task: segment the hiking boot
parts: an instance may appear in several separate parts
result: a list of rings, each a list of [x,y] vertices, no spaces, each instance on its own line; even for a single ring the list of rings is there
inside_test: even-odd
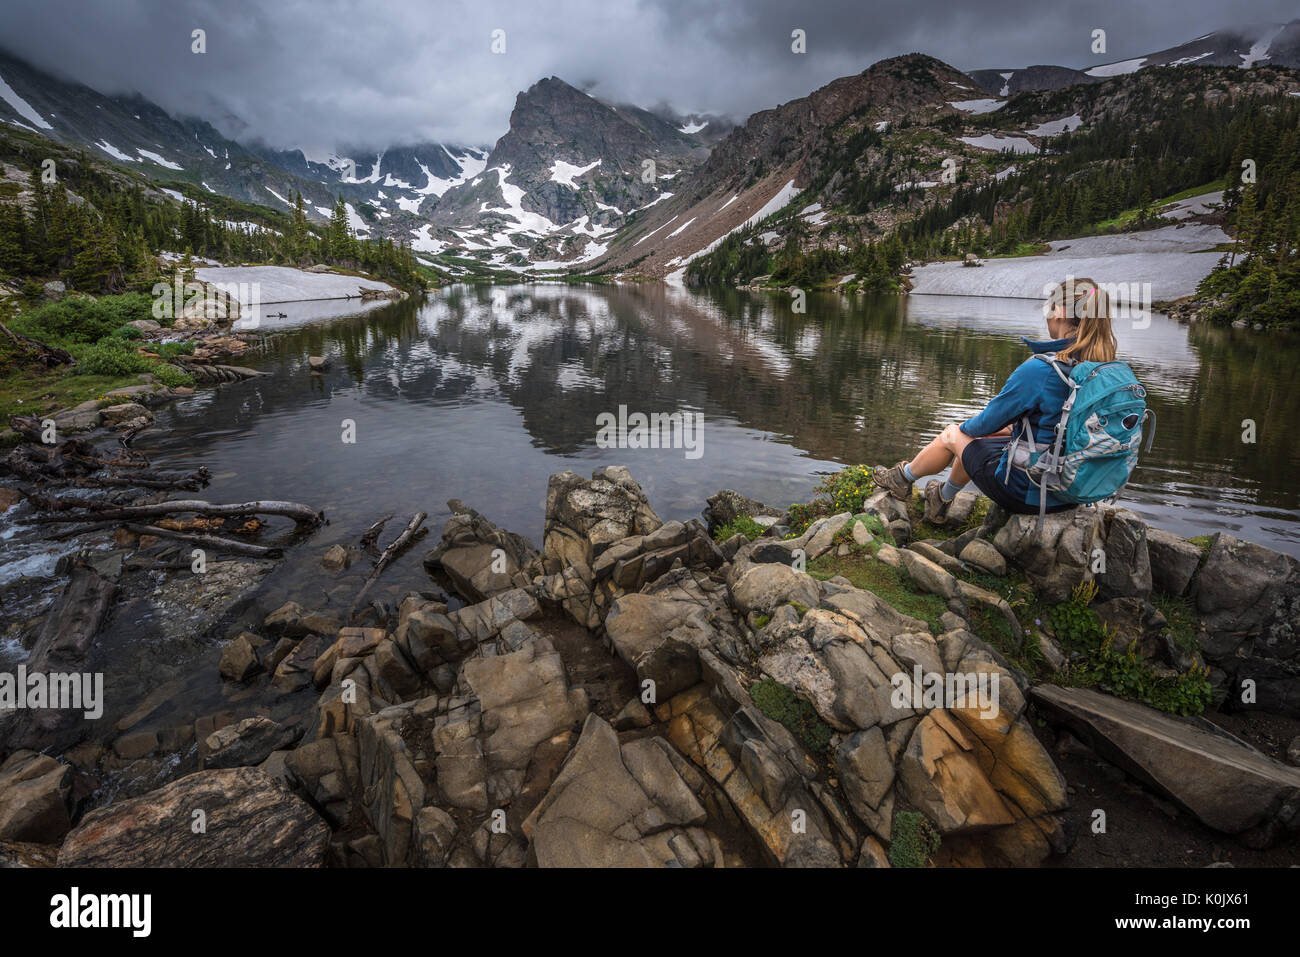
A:
[[[875,467],[873,474],[873,481],[877,489],[887,490],[892,497],[905,503],[911,499],[912,491],[912,482],[907,479],[903,471],[906,461],[901,461],[891,468]]]
[[[944,482],[937,480],[927,485],[924,491],[925,508],[924,513],[924,520],[934,526],[941,526],[946,524],[948,512],[952,502],[943,499],[941,492]]]

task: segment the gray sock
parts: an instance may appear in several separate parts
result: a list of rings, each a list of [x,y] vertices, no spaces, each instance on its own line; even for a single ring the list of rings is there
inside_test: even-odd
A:
[[[949,477],[944,483],[940,491],[942,499],[947,502],[951,502],[959,491],[965,486],[963,485],[954,484]]]

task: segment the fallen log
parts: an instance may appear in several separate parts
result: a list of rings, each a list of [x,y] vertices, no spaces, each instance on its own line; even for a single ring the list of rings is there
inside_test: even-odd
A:
[[[84,661],[85,655],[111,607],[117,591],[116,584],[102,576],[88,565],[78,562],[72,570],[69,582],[46,617],[28,660],[28,668],[32,672],[78,668]]]
[[[75,358],[67,351],[56,347],[52,347],[23,335],[15,333],[2,323],[0,323],[0,331],[23,350],[34,354],[37,361],[48,367],[59,365],[75,365]]]
[[[157,526],[133,523],[123,523],[122,527],[138,535],[153,535],[189,541],[209,549],[260,558],[281,558],[284,551],[278,547],[257,545],[210,535],[178,531]]]
[[[150,518],[182,512],[189,512],[210,517],[233,517],[261,514],[291,518],[300,526],[314,527],[324,521],[323,514],[305,505],[286,501],[269,500],[232,504],[215,504],[200,500],[174,500],[152,504],[124,506],[48,496],[33,497],[33,504],[55,514],[40,516],[35,520],[40,523],[55,523],[120,519]]]
[[[355,612],[372,586],[392,560],[428,530],[421,527],[427,516],[426,512],[417,512],[412,517],[403,531],[383,551],[370,574],[348,610],[346,620],[351,621]]]

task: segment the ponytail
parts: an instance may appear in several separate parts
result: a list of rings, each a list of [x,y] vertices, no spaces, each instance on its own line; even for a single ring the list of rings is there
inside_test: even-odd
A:
[[[1049,312],[1064,306],[1066,321],[1072,326],[1071,334],[1075,341],[1056,354],[1058,359],[1073,362],[1110,362],[1116,357],[1117,343],[1112,330],[1109,294],[1092,279],[1069,277],[1050,292],[1047,303]]]

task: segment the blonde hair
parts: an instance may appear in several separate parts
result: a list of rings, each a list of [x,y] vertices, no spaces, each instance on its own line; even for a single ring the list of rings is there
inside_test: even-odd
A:
[[[1074,342],[1058,352],[1057,359],[1075,362],[1083,361],[1100,362],[1112,361],[1116,356],[1117,342],[1112,330],[1109,294],[1092,279],[1084,277],[1069,277],[1064,281],[1057,284],[1047,296],[1046,310],[1049,316],[1059,308],[1064,308],[1064,319],[1071,325]]]

